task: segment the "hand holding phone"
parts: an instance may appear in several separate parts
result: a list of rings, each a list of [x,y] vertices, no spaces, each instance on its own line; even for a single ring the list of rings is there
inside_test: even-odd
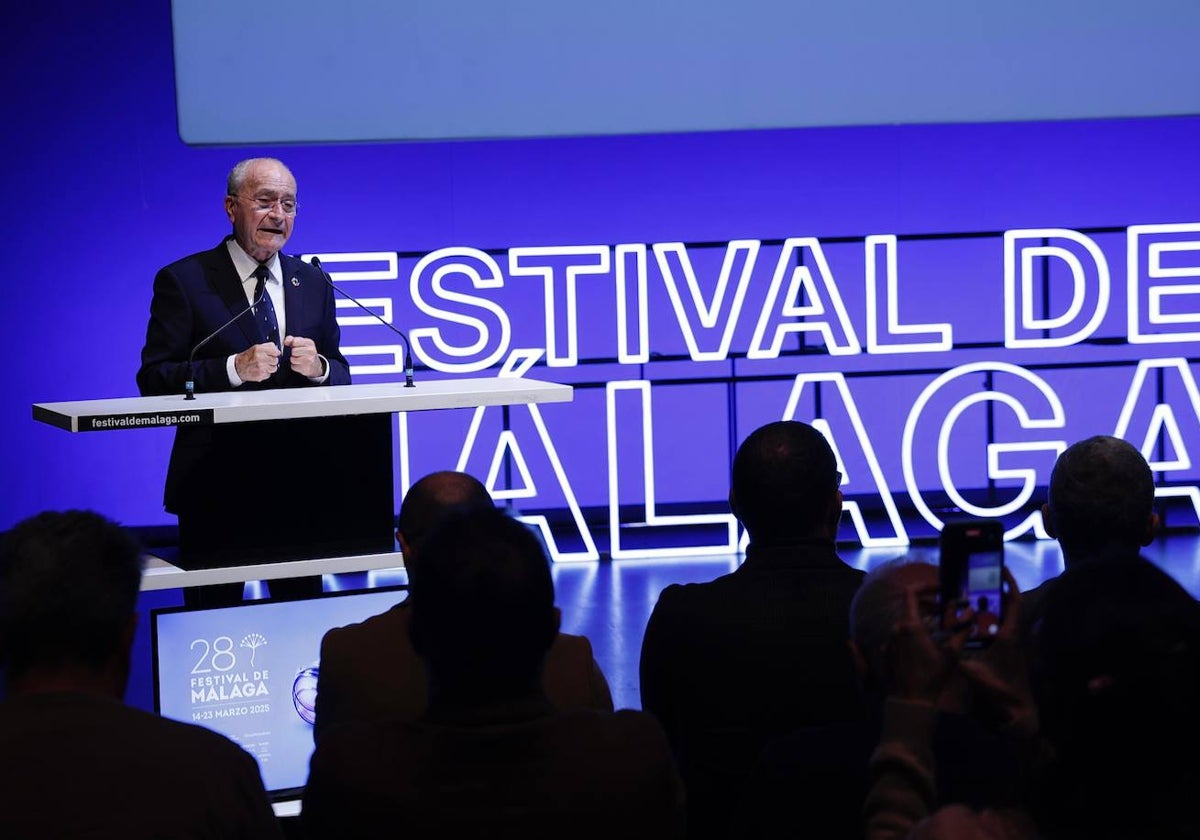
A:
[[[1006,568],[1004,572],[1005,585],[1005,622],[989,647],[978,656],[959,659],[959,670],[966,678],[970,688],[974,710],[997,729],[1008,732],[1010,736],[1031,737],[1036,734],[1038,726],[1037,713],[1029,683],[1028,665],[1018,629],[1020,625],[1021,596],[1010,570]]]

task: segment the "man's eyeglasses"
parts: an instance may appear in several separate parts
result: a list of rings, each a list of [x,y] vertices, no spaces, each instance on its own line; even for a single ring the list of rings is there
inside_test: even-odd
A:
[[[298,206],[296,199],[280,198],[257,197],[238,195],[235,194],[233,197],[245,200],[255,205],[258,210],[266,212],[272,210],[277,204],[283,215],[290,216],[295,216]]]

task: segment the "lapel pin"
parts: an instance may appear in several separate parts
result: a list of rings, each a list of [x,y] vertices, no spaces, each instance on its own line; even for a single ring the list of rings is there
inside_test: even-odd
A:
[[[295,287],[299,287],[300,283],[299,278],[295,276],[291,278],[291,284]]]

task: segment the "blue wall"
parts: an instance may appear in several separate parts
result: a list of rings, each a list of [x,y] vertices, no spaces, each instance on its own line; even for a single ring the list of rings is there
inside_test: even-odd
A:
[[[965,326],[996,316],[1000,278],[999,233],[1010,228],[1063,227],[1081,230],[1197,220],[1199,119],[857,128],[517,141],[195,149],[180,142],[175,123],[169,3],[132,0],[117,5],[52,2],[7,10],[9,38],[3,58],[4,260],[8,289],[1,315],[7,341],[0,420],[1,529],[42,508],[93,507],[136,525],[168,522],[159,504],[171,434],[164,430],[71,435],[31,420],[31,403],[133,395],[153,274],[178,256],[215,245],[228,230],[221,206],[225,173],[238,158],[265,153],[284,157],[298,177],[301,208],[289,252],[390,251],[418,254],[450,245],[500,250],[515,246],[681,242],[722,244],[731,240],[993,232],[992,250],[977,260],[991,272],[985,277],[955,275],[956,250],[933,252],[927,272],[959,297],[931,296],[907,320],[940,321],[945,307],[960,307]],[[665,474],[677,477],[670,501],[720,501],[728,462],[724,448],[698,467],[687,453],[726,442],[727,416],[701,429],[693,449],[660,439]],[[582,504],[606,504],[604,459],[588,461],[588,448],[603,452],[602,439],[572,437],[573,415],[547,413],[574,468]],[[305,56],[303,45],[263,40],[263,69],[227,95],[259,102],[262,119],[272,120],[272,91]],[[1105,379],[1093,387],[1113,394],[1111,406],[1096,407],[1090,393],[1081,394],[1064,439],[1112,429],[1122,395]],[[788,389],[786,381],[738,420],[740,434],[779,411]],[[397,322],[429,325],[406,297],[410,258],[389,293],[397,301]],[[880,419],[881,460],[898,470],[899,426]],[[1119,235],[1105,246],[1114,266],[1114,298],[1122,299],[1123,241]],[[936,372],[968,359],[961,355],[889,363]],[[879,388],[879,415],[892,399],[912,402],[914,387]],[[581,394],[576,411],[603,412],[602,390]],[[366,344],[384,336],[366,327],[346,329],[346,340]],[[538,367],[530,375],[571,381],[578,371]],[[1160,354],[1154,347],[1112,351],[1131,366],[1138,356]],[[413,467],[454,466],[446,448]],[[697,390],[698,405],[724,405],[724,396]],[[543,334],[516,336],[513,346],[538,346]],[[814,366],[838,371],[845,360],[823,356]],[[639,371],[625,366],[606,378],[637,378]],[[743,349],[750,324],[739,327],[734,349]],[[695,415],[685,406],[666,409],[668,417]],[[901,260],[922,256],[902,242]],[[844,363],[870,373],[867,358]],[[529,300],[541,301],[540,288],[528,285]],[[766,280],[755,278],[751,294],[761,294]],[[366,375],[359,382],[396,378]]]

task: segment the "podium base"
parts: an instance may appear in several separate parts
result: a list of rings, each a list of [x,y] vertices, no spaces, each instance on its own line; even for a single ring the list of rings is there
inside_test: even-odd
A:
[[[270,421],[213,427],[212,454],[200,461],[187,479],[188,497],[179,507],[179,567],[188,570],[390,552],[394,550],[394,531],[391,415],[377,414]]]

